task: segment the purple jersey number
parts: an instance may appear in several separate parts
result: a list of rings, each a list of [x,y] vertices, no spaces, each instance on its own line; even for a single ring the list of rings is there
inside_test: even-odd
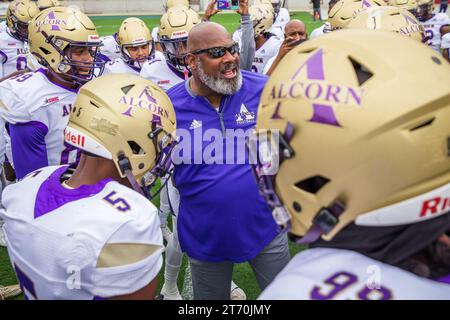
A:
[[[128,204],[126,200],[120,197],[113,197],[115,196],[117,192],[115,191],[113,191],[111,192],[102,199],[104,200],[110,204],[118,210],[122,212],[125,212],[131,209],[130,205]]]
[[[432,40],[434,36],[433,30],[429,29],[427,29],[426,32],[426,40],[428,40],[427,45],[430,46],[432,45]]]
[[[358,282],[358,277],[355,275],[348,272],[338,272],[327,279],[323,282],[328,286],[324,287],[318,286],[314,286],[311,292],[311,299],[316,300],[329,300],[335,298],[338,294],[342,292],[346,289]],[[379,288],[372,288],[366,287],[357,293],[357,298],[364,300],[388,300],[392,298],[392,295],[389,289],[380,286]]]
[[[27,58],[22,56],[19,56],[17,59],[16,68],[18,71],[23,70],[27,68]]]
[[[64,149],[61,153],[60,164],[67,164],[78,163],[81,155],[81,150],[79,150],[75,147],[65,142],[64,143]],[[75,159],[70,159],[70,154],[74,152],[76,152],[76,156]]]

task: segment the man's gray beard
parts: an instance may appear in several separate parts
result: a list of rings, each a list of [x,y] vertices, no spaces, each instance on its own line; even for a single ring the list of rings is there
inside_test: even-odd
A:
[[[238,65],[236,65],[236,76],[232,79],[223,79],[218,77],[214,77],[207,75],[201,65],[200,59],[197,56],[196,61],[196,65],[199,77],[201,82],[210,89],[215,92],[224,95],[231,95],[239,91],[242,85],[242,75]]]

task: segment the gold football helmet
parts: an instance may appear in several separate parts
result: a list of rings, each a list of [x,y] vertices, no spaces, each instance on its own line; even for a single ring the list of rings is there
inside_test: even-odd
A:
[[[176,6],[187,7],[188,9],[189,5],[189,1],[187,0],[167,0],[166,6],[166,10],[172,8]]]
[[[340,0],[331,9],[328,14],[328,21],[330,24],[332,30],[341,29],[345,28],[353,17],[360,12],[374,6],[386,6],[384,0]]]
[[[24,41],[28,41],[28,25],[32,18],[38,14],[39,10],[35,3],[28,0],[15,0],[9,4],[6,14],[6,20],[7,26],[9,30],[10,35],[19,40]]]
[[[416,16],[419,21],[423,21],[427,19],[427,18],[434,10],[434,1],[432,0],[418,0],[418,5],[417,12]]]
[[[156,178],[166,173],[170,165],[170,153],[175,143],[172,136],[176,128],[175,114],[171,101],[163,90],[151,81],[138,76],[127,74],[109,74],[93,80],[81,87],[70,116],[69,122],[65,132],[65,141],[89,154],[113,160],[121,177],[127,177],[132,185],[137,191],[142,193],[142,188],[152,185]]]
[[[147,45],[149,46],[149,54],[146,60],[149,60],[154,54],[154,46],[152,37],[149,29],[145,23],[141,19],[134,17],[124,19],[119,30],[117,38],[117,42],[121,49],[121,54],[124,61],[129,65],[136,68],[140,69],[144,61],[139,61],[132,58],[128,50],[129,47],[137,47]]]
[[[37,58],[40,64],[47,66],[58,76],[65,82],[69,81],[74,84],[80,85],[101,74],[104,66],[104,61],[97,56],[98,48],[102,45],[95,26],[88,16],[78,10],[67,7],[53,7],[40,12],[29,24],[29,36],[30,50]],[[78,61],[72,58],[73,50],[81,47],[88,49],[90,54],[93,59],[90,63]],[[85,70],[82,75],[81,70]]]
[[[414,15],[418,14],[417,13],[418,4],[417,0],[389,0],[388,5],[398,7],[407,10]]]
[[[426,35],[425,30],[421,24],[417,20],[414,15],[408,11],[398,7],[388,6],[382,6],[370,8],[359,13],[353,18],[347,26],[348,29],[358,29],[379,30],[396,32],[404,35],[421,42],[425,39]]]
[[[307,41],[291,50],[281,62],[268,81],[261,97],[257,121],[259,150],[272,150],[273,152],[262,151],[255,169],[261,192],[267,200],[279,225],[290,230],[292,235],[302,238],[299,243],[312,243],[320,237],[329,241],[349,223],[365,226],[394,226],[420,222],[450,212],[450,86],[450,65],[439,55],[422,44],[392,32],[369,32],[365,30],[341,30]],[[280,163],[276,174],[270,167]],[[269,139],[260,139],[267,130]],[[411,88],[426,88],[426,90],[415,90]],[[271,161],[278,158],[279,162]]]
[[[38,7],[41,11],[51,7],[56,7],[60,6],[60,2],[57,0],[37,0],[36,3]]]
[[[182,72],[185,70],[185,58],[187,47],[187,40],[189,32],[193,27],[201,22],[200,16],[194,11],[186,7],[176,6],[168,9],[161,18],[158,33],[158,37],[162,47],[163,51],[168,63],[173,67]]]
[[[249,6],[249,11],[250,17],[253,22],[254,36],[255,38],[269,31],[273,24],[273,11],[267,9],[267,6],[261,5],[255,5],[250,7]]]

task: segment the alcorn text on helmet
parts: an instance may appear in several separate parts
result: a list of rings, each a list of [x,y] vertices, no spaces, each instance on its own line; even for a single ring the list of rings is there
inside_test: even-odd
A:
[[[30,23],[29,28],[29,40],[31,53],[37,57],[40,64],[44,65],[53,70],[57,76],[65,75],[60,79],[80,85],[88,81],[102,73],[104,65],[104,61],[97,57],[98,48],[102,45],[95,26],[88,16],[78,10],[67,7],[53,7],[40,12]],[[93,59],[91,63],[82,62],[72,59],[72,50],[79,47],[88,48]],[[81,69],[88,70],[82,74],[78,71]]]
[[[117,42],[120,47],[123,60],[129,65],[140,69],[142,66],[142,62],[132,59],[129,53],[127,48],[131,47],[135,47],[149,45],[149,54],[147,60],[151,59],[154,54],[154,49],[153,40],[149,29],[145,23],[141,19],[134,17],[124,19],[119,30],[117,38]]]
[[[273,11],[268,10],[266,6],[258,5],[249,7],[249,11],[250,17],[253,23],[254,35],[255,38],[269,31],[273,24]]]
[[[388,4],[390,5],[388,6],[393,6],[401,8],[407,10],[414,15],[418,14],[417,13],[418,4],[417,0],[389,0]]]
[[[15,0],[9,4],[6,14],[6,23],[9,30],[10,35],[19,40],[24,41],[28,41],[28,25],[32,18],[38,14],[39,10],[35,3],[28,0]]]
[[[439,55],[422,44],[392,32],[369,32],[365,30],[341,30],[303,43],[289,52],[271,76],[262,94],[258,111],[257,130],[271,130],[267,141],[279,147],[279,152],[264,153],[256,168],[260,189],[272,208],[278,224],[287,228],[304,243],[312,243],[321,237],[329,241],[348,224],[374,227],[407,225],[431,219],[450,211],[450,73],[450,65]],[[278,172],[269,169],[278,154],[280,160]],[[262,150],[268,150],[270,145],[266,142]],[[274,138],[278,129],[280,134],[278,141]],[[266,171],[272,175],[263,175]]]
[[[330,24],[332,30],[340,29],[345,28],[352,18],[358,13],[371,7],[378,6],[384,6],[385,4],[384,0],[340,0],[331,9],[328,14],[328,21]]]
[[[185,69],[185,59],[188,34],[193,27],[201,22],[199,15],[191,9],[179,6],[175,6],[167,10],[167,11],[161,18],[158,33],[159,40],[163,49],[164,54],[169,64],[173,67],[183,72]]]
[[[51,7],[56,7],[60,6],[60,2],[57,0],[37,0],[36,3],[38,7],[41,11]]]
[[[175,115],[172,103],[164,91],[151,81],[135,75],[125,74],[109,74],[93,80],[81,87],[71,113],[68,125],[65,131],[65,141],[89,154],[112,160],[115,164],[121,177],[128,178],[134,189],[139,192],[144,193],[142,189],[152,184],[160,174],[165,174],[171,163],[168,163],[173,141],[171,135],[176,128]]]
[[[399,33],[421,42],[425,39],[426,35],[425,30],[421,24],[417,20],[409,11],[397,7],[389,6],[381,6],[379,7],[373,7],[359,13],[353,18],[347,26],[348,29],[364,29],[373,30],[390,31]]]

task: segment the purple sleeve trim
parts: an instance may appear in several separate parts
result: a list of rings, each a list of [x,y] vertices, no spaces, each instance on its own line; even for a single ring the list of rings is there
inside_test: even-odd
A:
[[[1,50],[0,51],[0,56],[1,54],[4,58],[3,64],[5,64],[8,60],[8,58],[6,54]]]
[[[107,56],[101,53],[97,53],[97,56],[106,62],[111,61],[111,59]]]
[[[43,167],[48,166],[47,150],[46,148],[45,137],[48,132],[48,127],[43,123],[36,121],[32,121],[30,122],[10,125],[11,149],[12,148],[13,161],[17,178],[20,179],[29,173]]]

